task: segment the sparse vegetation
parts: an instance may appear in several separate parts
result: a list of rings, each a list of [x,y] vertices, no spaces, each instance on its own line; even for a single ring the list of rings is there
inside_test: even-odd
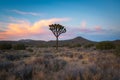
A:
[[[115,55],[120,57],[120,44],[117,44],[116,47],[115,51]]]
[[[9,43],[1,43],[0,46],[0,50],[10,50],[12,47],[13,46]]]
[[[83,45],[79,44],[70,44],[66,45],[66,47],[73,48],[79,47],[79,48]]]
[[[96,44],[96,49],[105,50],[115,49],[115,45],[113,43],[109,42],[100,42]]]
[[[18,50],[25,50],[26,49],[25,44],[20,43],[22,44],[17,44],[13,45],[13,49]]]
[[[33,52],[33,49],[30,48],[26,50],[30,51],[28,52]]]
[[[86,48],[90,48],[94,46],[94,44],[90,43],[92,44],[87,44],[83,47]]]
[[[120,64],[119,65],[120,58],[113,55],[114,54],[108,51],[107,53],[109,54],[102,53],[102,52],[98,50],[85,52],[87,51],[85,50],[81,50],[77,51],[76,52],[77,48],[73,48],[61,47],[59,52],[56,53],[54,49],[55,48],[33,48],[36,52],[29,51],[28,49],[20,51],[17,50],[10,51],[8,50],[1,55],[0,56],[1,61],[0,62],[0,79],[3,80],[44,80],[85,80],[119,80],[120,78],[119,74]],[[15,53],[14,51],[15,51],[17,52]],[[28,56],[30,57],[27,57]]]
[[[59,49],[60,50],[55,50],[53,46],[56,44],[49,44],[41,43],[33,46],[27,43],[22,44],[23,42],[18,44],[18,42],[14,44],[11,45],[13,45],[11,50],[6,49],[0,50],[0,80],[119,80],[120,78],[119,74],[120,64],[119,65],[120,60],[119,55],[120,57],[120,46],[117,42],[117,44],[110,42],[103,42],[95,43],[91,42],[75,43],[73,39],[72,42],[73,42],[71,45],[71,41],[67,41],[69,42],[67,44],[66,41],[62,44],[62,40],[60,43],[61,43]],[[80,38],[78,38],[74,40],[77,41],[82,39]],[[97,49],[93,49],[95,48],[95,45]]]

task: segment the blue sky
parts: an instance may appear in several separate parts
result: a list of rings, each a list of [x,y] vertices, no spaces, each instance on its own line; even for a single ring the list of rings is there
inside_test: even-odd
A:
[[[13,40],[26,39],[45,40],[54,40],[55,38],[53,34],[49,31],[48,26],[49,24],[58,23],[63,25],[66,26],[67,30],[67,32],[66,33],[61,35],[60,38],[61,39],[68,39],[73,38],[79,36],[95,41],[112,40],[120,39],[120,34],[119,36],[120,30],[120,24],[119,26],[120,20],[120,0],[0,0],[0,40]]]

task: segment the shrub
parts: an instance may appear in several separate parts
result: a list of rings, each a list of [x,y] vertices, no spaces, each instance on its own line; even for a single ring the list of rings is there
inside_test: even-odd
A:
[[[3,50],[8,50],[12,48],[12,45],[8,43],[1,43],[0,45],[0,49]]]
[[[26,49],[30,52],[33,52],[35,50],[28,48],[30,49]]]
[[[20,56],[18,55],[14,55],[10,54],[5,56],[7,60],[14,61],[15,60],[19,60],[20,58]]]
[[[76,44],[76,47],[81,47],[81,44]]]
[[[81,47],[81,44],[69,44],[68,47],[70,48]]]
[[[26,48],[24,44],[15,44],[14,46],[13,44],[13,49],[18,50],[25,50],[25,48]]]
[[[9,54],[5,55],[5,58],[10,61],[19,60],[22,58],[30,57],[30,55],[28,54],[23,53],[25,54]]]
[[[120,57],[120,45],[119,43],[116,47],[115,51],[115,55]]]
[[[87,44],[83,47],[85,48],[89,48],[94,46],[94,44]]]
[[[59,59],[57,59],[53,61],[54,67],[53,66],[53,71],[55,71],[55,72],[60,70],[64,68],[67,63],[66,61]]]
[[[23,80],[32,80],[33,67],[34,66],[29,65],[27,65],[23,67],[18,69],[14,69],[13,73],[15,74],[17,80],[20,80],[18,79]]]
[[[53,59],[54,57],[54,55],[49,53],[44,53],[43,57],[47,59]]]
[[[79,59],[83,59],[83,55],[79,55],[78,57]]]
[[[105,50],[115,49],[115,45],[113,43],[109,42],[98,42],[100,43],[96,44],[96,49]]]
[[[73,58],[73,54],[71,52],[67,52],[63,55],[70,58]]]
[[[14,67],[13,63],[9,61],[4,61],[6,62],[0,62],[0,72],[2,70],[6,70],[7,72],[10,68]]]

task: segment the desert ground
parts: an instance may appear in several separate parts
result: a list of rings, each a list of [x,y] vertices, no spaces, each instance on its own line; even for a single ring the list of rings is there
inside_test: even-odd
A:
[[[65,47],[59,47],[59,50],[57,51],[56,52],[55,47],[44,48],[36,47],[28,47],[24,50],[0,50],[0,80],[120,80],[120,57],[116,56],[113,54],[113,50],[97,50],[93,48],[83,49],[85,48],[77,47],[73,48]]]

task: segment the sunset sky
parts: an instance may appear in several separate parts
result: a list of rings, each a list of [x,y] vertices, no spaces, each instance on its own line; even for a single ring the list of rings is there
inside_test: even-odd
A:
[[[15,40],[26,39],[43,40],[47,40],[45,41],[51,40],[55,40],[55,38],[51,31],[49,30],[49,26],[47,26],[54,23],[58,23],[66,27],[67,31],[66,33],[62,34],[61,34],[60,38],[61,40],[75,38],[73,37],[81,36],[90,40],[96,41],[111,40],[115,40],[120,39],[120,0],[0,0],[0,40]]]

